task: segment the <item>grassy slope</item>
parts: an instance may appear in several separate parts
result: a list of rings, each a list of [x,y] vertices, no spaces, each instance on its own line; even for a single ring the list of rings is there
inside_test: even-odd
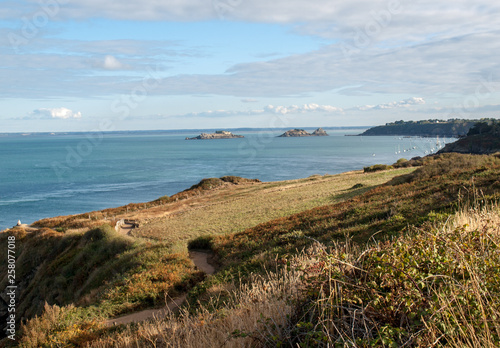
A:
[[[238,232],[262,222],[340,200],[346,199],[383,183],[395,176],[410,172],[412,168],[403,168],[397,171],[364,174],[359,171],[336,175],[316,176],[304,179],[264,183],[244,179],[223,181],[219,179],[205,179],[201,183],[171,197],[164,197],[152,202],[135,204],[72,216],[66,216],[43,219],[33,224],[38,227],[44,227],[66,231],[83,231],[124,218],[139,220],[141,228],[134,230],[134,236],[170,242],[186,241],[200,234]],[[362,184],[363,188],[355,190],[349,189],[356,184]]]
[[[93,320],[146,307],[161,305],[167,295],[171,296],[190,287],[192,283],[199,280],[202,275],[196,271],[186,252],[188,240],[208,232],[227,233],[243,230],[263,221],[334,201],[343,200],[381,184],[399,174],[410,172],[412,168],[395,171],[364,174],[360,172],[273,183],[260,183],[236,181],[237,185],[212,179],[170,198],[150,203],[147,209],[129,208],[129,217],[141,219],[143,227],[135,231],[135,236],[148,238],[134,238],[117,234],[110,226],[90,227],[106,221],[93,218],[82,224],[87,215],[51,218],[41,221],[36,225],[57,228],[65,233],[44,227],[35,232],[26,232],[21,228],[16,228],[0,235],[0,245],[5,248],[7,235],[16,235],[17,261],[17,279],[21,280],[18,310],[18,317],[30,318],[43,313],[46,308],[45,303],[62,306],[73,304],[78,306],[68,314],[70,323],[78,322],[77,328],[85,328],[86,332],[100,331],[101,326]],[[93,217],[123,212],[127,208],[115,208],[100,212],[92,212]],[[0,286],[5,286],[7,279],[5,274],[0,274]],[[353,185],[363,183],[363,188],[349,190]],[[58,336],[57,332],[67,330],[60,327],[54,335]],[[71,227],[81,227],[72,232]]]
[[[112,334],[94,343],[94,347],[127,346],[157,341],[159,346],[170,345],[193,347],[200,343],[234,346],[295,346],[299,343],[306,347],[333,345],[363,346],[429,346],[435,344],[457,346],[494,346],[499,343],[500,331],[499,313],[500,273],[498,207],[494,208],[492,217],[479,211],[467,212],[470,220],[479,220],[475,225],[461,226],[459,221],[449,229],[431,227],[443,223],[458,209],[461,202],[477,199],[498,200],[500,189],[500,159],[490,156],[461,156],[451,154],[428,159],[424,166],[409,174],[346,201],[316,208],[264,223],[238,233],[200,239],[200,244],[210,245],[217,255],[221,264],[219,273],[196,286],[191,292],[193,314],[186,313],[181,317],[128,329],[117,336]],[[308,255],[296,257],[299,249],[315,247]],[[311,237],[332,249],[318,248]]]
[[[185,200],[186,208],[171,215],[152,219],[141,225],[139,229],[134,231],[135,236],[150,238],[171,242],[184,241],[190,240],[200,235],[211,234],[224,234],[238,232],[270,220],[324,205],[344,200],[367,191],[375,186],[385,183],[393,177],[411,172],[415,168],[404,168],[397,171],[390,171],[366,174],[359,171],[338,175],[318,176],[297,180],[236,186],[222,191],[217,191],[204,196],[197,200]],[[350,190],[356,184],[363,184],[362,188]]]
[[[498,192],[500,188],[499,172],[500,160],[495,157],[443,155],[437,160],[405,176],[394,179],[387,185],[378,187],[344,202],[320,207],[282,218],[267,222],[228,237],[221,236],[213,240],[213,248],[227,265],[231,260],[238,265],[244,260],[254,257],[256,253],[282,254],[310,244],[312,240],[300,237],[307,236],[328,244],[333,240],[344,239],[348,234],[357,242],[366,242],[373,234],[378,233],[378,238],[385,238],[398,235],[410,225],[419,226],[428,221],[442,220],[450,213],[456,210],[459,195],[467,195],[475,189],[481,189],[486,196]]]
[[[225,301],[214,310],[212,302],[206,302],[194,313],[183,312],[181,316],[172,315],[165,320],[144,323],[93,342],[91,348],[148,346],[193,348],[202,346],[219,347],[473,347],[497,347],[500,343],[500,207],[494,204],[480,207],[477,203],[470,208],[463,208],[444,223],[417,229],[385,243],[354,244],[350,241],[334,244],[329,248],[316,243],[305,251],[289,257],[277,259],[275,271],[251,276],[247,284],[225,288],[230,291]]]
[[[448,215],[457,209],[459,195],[464,195],[481,190],[486,197],[495,198],[500,188],[500,160],[494,157],[443,155],[436,159],[429,159],[427,165],[409,174],[395,179],[390,183],[352,197],[349,191],[338,190],[340,202],[312,209],[286,217],[282,217],[233,234],[215,236],[209,239],[209,243],[218,256],[222,269],[219,274],[196,286],[191,292],[191,298],[208,299],[209,295],[218,297],[229,301],[231,297],[227,291],[231,286],[230,278],[240,277],[251,286],[253,277],[248,278],[250,271],[261,272],[263,266],[269,266],[313,243],[311,237],[328,245],[333,245],[350,235],[356,244],[367,242],[374,233],[378,239],[399,236],[410,226],[423,226],[445,220]],[[26,336],[27,340],[46,331],[39,329],[51,319],[46,317],[40,322],[35,322],[26,330],[34,332]],[[126,336],[130,343],[137,342],[144,342],[145,334],[131,329]],[[301,309],[291,309],[301,319],[292,325],[316,326],[316,322],[302,318]],[[231,315],[222,306],[223,301],[216,301],[209,307],[216,311],[223,310],[224,316]],[[46,310],[57,320],[73,311],[68,309],[56,315],[53,307]],[[117,339],[112,332],[96,330],[95,335],[110,336],[110,340]],[[313,283],[311,289],[313,296],[317,291],[319,282]],[[158,339],[162,334],[154,335],[154,330],[148,333],[152,339]],[[397,346],[398,338],[391,333],[389,338]],[[391,325],[388,330],[398,329],[390,319],[386,324]],[[344,246],[343,257],[353,257]],[[305,334],[298,326],[294,328],[300,335]],[[163,324],[159,323],[158,332],[163,332]],[[380,337],[372,333],[372,338],[377,341]],[[332,199],[331,194],[320,199]],[[208,210],[218,205],[206,205]],[[113,346],[108,342],[98,346]],[[242,307],[236,303],[232,310]],[[408,330],[401,335],[412,335]],[[308,300],[302,296],[296,300]],[[249,346],[259,343],[253,340]],[[73,332],[73,338],[78,337],[77,333]],[[375,325],[377,331],[383,327]],[[220,219],[224,220],[227,216],[222,215]],[[272,191],[269,193],[278,193],[282,191]],[[383,291],[379,287],[374,291]]]

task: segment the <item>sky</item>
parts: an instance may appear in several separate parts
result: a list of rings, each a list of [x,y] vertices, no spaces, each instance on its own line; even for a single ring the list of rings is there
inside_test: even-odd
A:
[[[500,2],[491,0],[464,1],[420,0],[272,0],[0,0],[0,132],[39,132],[131,130],[216,129],[247,127],[265,128],[359,126],[374,126],[398,120],[499,118],[500,103]]]

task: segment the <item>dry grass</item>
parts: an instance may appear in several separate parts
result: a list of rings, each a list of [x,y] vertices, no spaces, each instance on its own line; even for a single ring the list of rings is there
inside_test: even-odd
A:
[[[298,180],[235,186],[222,190],[217,190],[204,196],[183,201],[184,206],[161,217],[154,218],[144,221],[139,229],[134,231],[135,236],[157,239],[172,242],[185,241],[207,234],[223,234],[239,232],[258,224],[316,207],[345,200],[386,182],[396,176],[412,172],[414,168],[401,169],[383,172],[364,174],[360,171],[346,173],[337,175],[317,176]],[[352,189],[355,184],[363,184],[362,188]]]
[[[88,347],[177,347],[181,348],[200,347],[254,347],[269,341],[269,337],[276,335],[280,337],[286,335],[284,331],[288,326],[288,320],[293,312],[293,300],[298,297],[302,271],[283,270],[273,273],[269,273],[265,276],[253,275],[251,281],[246,285],[241,285],[235,290],[230,290],[229,298],[224,307],[214,310],[210,303],[202,307],[193,315],[185,308],[178,317],[171,313],[166,319],[142,323],[135,327],[128,327],[125,331],[92,343]],[[227,284],[228,289],[235,289],[234,284]],[[293,262],[298,263],[301,259],[297,257]]]
[[[408,236],[403,236],[389,242],[375,244],[365,247],[355,246],[350,243],[339,243],[328,250],[319,243],[300,255],[288,260],[288,267],[282,267],[263,276],[254,275],[249,282],[234,290],[234,284],[225,285],[231,295],[224,306],[206,304],[192,314],[185,310],[178,316],[171,314],[167,319],[144,323],[90,343],[87,347],[266,347],[279,346],[324,347],[331,346],[366,347],[370,346],[391,347],[426,347],[439,346],[462,347],[497,347],[500,342],[500,304],[498,295],[500,291],[500,211],[497,205],[464,209],[452,217],[443,225]]]

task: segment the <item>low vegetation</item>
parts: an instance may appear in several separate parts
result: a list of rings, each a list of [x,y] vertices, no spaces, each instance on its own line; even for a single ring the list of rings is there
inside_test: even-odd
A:
[[[409,346],[496,347],[500,342],[500,312],[498,295],[500,290],[500,211],[498,206],[487,205],[482,207],[464,208],[445,222],[420,229],[386,242],[372,242],[365,245],[353,244],[350,240],[335,243],[330,247],[317,243],[297,255],[275,259],[274,270],[260,275],[251,275],[245,284],[225,284],[226,301],[215,309],[213,303],[203,304],[194,314],[185,309],[178,315],[172,314],[163,320],[143,323],[94,341],[90,347],[135,347],[139,346],[182,347],[216,346],[221,347],[343,347],[396,347]]]
[[[381,171],[385,170],[394,169],[394,167],[390,165],[380,164],[376,164],[368,167],[364,167],[364,172],[367,173]]]
[[[121,235],[105,226],[85,232],[63,233],[47,229],[32,235],[17,229],[18,238],[46,244],[38,257],[48,258],[31,278],[33,284],[45,278],[54,281],[66,267],[82,278],[65,280],[69,290],[63,302],[55,298],[38,308],[37,316],[24,325],[20,345],[24,347],[194,347],[205,346],[232,347],[287,346],[291,347],[376,346],[386,347],[417,346],[491,347],[500,345],[500,240],[498,200],[500,196],[500,159],[494,156],[445,154],[408,161],[409,167],[366,174],[359,172],[337,178],[317,176],[290,183],[247,183],[223,189],[211,182],[199,184],[207,189],[199,198],[207,199],[207,204],[147,223],[140,238]],[[165,319],[118,327],[105,327],[104,319],[112,315],[161,304],[165,296],[187,291],[189,301],[179,313],[171,313]],[[154,235],[153,226],[167,225],[197,216],[199,223],[206,227],[213,223],[222,230],[190,230],[189,238],[143,238]],[[212,250],[219,272],[205,278],[188,259],[186,249],[188,242],[190,248]],[[258,197],[264,207],[278,206],[282,215],[275,217],[270,212],[258,213]],[[236,229],[224,229],[227,221],[250,221],[250,227],[241,222]],[[45,273],[46,264],[54,264],[54,273]],[[47,233],[47,239],[37,240],[43,233]],[[239,215],[230,209],[243,208]],[[372,184],[384,178],[385,184]],[[84,251],[87,258],[79,256]]]
[[[84,233],[63,234],[46,228],[35,232],[26,233],[21,227],[2,234],[0,243],[4,248],[6,237],[13,234],[16,238],[16,278],[20,280],[18,284],[19,292],[16,313],[18,318],[37,318],[27,324],[25,332],[38,332],[31,340],[28,346],[32,347],[56,345],[67,340],[79,340],[80,330],[88,332],[100,327],[104,318],[148,307],[164,304],[167,296],[174,296],[187,290],[194,284],[203,279],[204,275],[196,269],[186,253],[176,253],[173,247],[164,243],[148,243],[119,234],[107,224]],[[56,314],[65,317],[45,335],[37,331],[38,323],[46,322],[39,315],[52,317]],[[6,288],[7,276],[0,281],[0,286]]]

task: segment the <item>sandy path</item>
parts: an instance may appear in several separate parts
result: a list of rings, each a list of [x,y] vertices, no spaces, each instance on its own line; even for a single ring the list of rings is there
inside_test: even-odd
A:
[[[130,235],[131,231],[134,229],[134,225],[132,224],[126,223],[122,225],[121,224],[119,233],[126,235]]]
[[[215,272],[215,268],[211,265],[208,262],[208,257],[211,255],[207,253],[199,251],[189,251],[189,256],[197,267],[202,271],[208,274],[212,274]]]
[[[169,311],[173,311],[179,308],[186,298],[186,294],[177,297],[168,302],[164,308],[156,309],[150,309],[115,318],[109,319],[106,321],[106,325],[109,326],[124,324],[128,324],[134,322],[138,322],[153,318],[157,319],[165,317]],[[213,274],[215,271],[214,267],[208,263],[209,253],[197,251],[190,251],[189,256],[200,270],[208,274]]]

